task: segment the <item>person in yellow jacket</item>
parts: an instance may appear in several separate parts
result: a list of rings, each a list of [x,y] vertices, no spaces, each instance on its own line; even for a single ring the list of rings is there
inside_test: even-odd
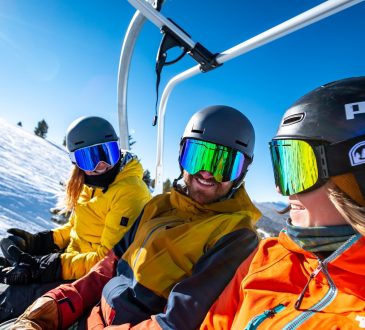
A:
[[[285,114],[276,135],[269,144],[277,188],[284,195],[289,197],[290,218],[278,237],[263,240],[255,251],[240,266],[231,282],[211,308],[201,326],[201,330],[272,329],[320,329],[326,330],[365,329],[365,323],[365,77],[356,77],[337,81],[321,86],[299,99]]]
[[[112,125],[103,118],[92,116],[79,118],[70,124],[66,136],[66,144],[71,160],[74,165],[66,187],[66,197],[65,201],[66,211],[72,212],[67,224],[52,230],[32,234],[22,229],[12,228],[8,230],[11,235],[1,240],[0,245],[4,256],[0,270],[0,280],[7,285],[0,288],[0,320],[20,315],[31,302],[50,288],[59,285],[61,281],[77,279],[88,273],[91,268],[106,255],[128,230],[151,197],[148,187],[142,180],[143,172],[142,166],[134,155],[119,148],[118,138]]]
[[[179,164],[182,172],[171,192],[156,196],[148,203],[131,229],[103,260],[93,267],[89,273],[75,282],[63,285],[50,291],[34,303],[15,324],[14,328],[43,329],[65,329],[77,320],[79,329],[101,329],[111,326],[116,329],[197,329],[208,309],[232,277],[237,267],[257,246],[258,239],[254,229],[254,224],[261,214],[252,203],[242,184],[247,170],[252,161],[255,136],[251,122],[239,111],[230,107],[220,105],[206,108],[194,114],[187,125],[180,144]]]

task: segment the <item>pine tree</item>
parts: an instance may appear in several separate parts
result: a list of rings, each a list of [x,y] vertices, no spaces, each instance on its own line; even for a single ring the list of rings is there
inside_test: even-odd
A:
[[[66,147],[66,137],[65,135],[63,141],[62,145]]]
[[[132,148],[131,147],[137,142],[135,141],[134,141],[131,135],[128,136],[129,143],[129,147],[130,151]]]
[[[42,138],[46,138],[46,137],[48,130],[48,125],[44,119],[40,120],[34,130],[35,135],[36,135]]]
[[[21,127],[22,127],[22,122],[20,121],[16,124]]]
[[[144,182],[145,182],[148,187],[151,187],[151,175],[149,170],[147,169],[146,169],[143,174],[143,178],[142,178]]]
[[[166,179],[164,183],[163,184],[163,193],[169,192],[171,190],[172,186],[171,180],[170,179]],[[155,179],[152,179],[150,184],[150,187],[155,188]]]
[[[169,192],[171,189],[171,183],[170,179],[167,179],[163,184],[163,193]]]

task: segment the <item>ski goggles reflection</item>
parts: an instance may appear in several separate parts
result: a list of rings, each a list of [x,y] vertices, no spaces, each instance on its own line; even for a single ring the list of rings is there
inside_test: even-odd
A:
[[[112,166],[113,166],[119,161],[120,157],[120,150],[118,141],[110,141],[112,142],[107,142],[90,146],[89,147],[81,148],[69,153],[71,161],[77,165],[81,169],[85,171],[94,171],[97,166],[100,162],[104,162]]]
[[[193,175],[200,171],[207,171],[211,173],[217,182],[232,181],[240,177],[243,171],[247,167],[249,160],[245,158],[244,154],[234,149],[213,143],[194,139],[186,139],[182,147],[179,159],[180,164],[184,170]]]
[[[301,140],[272,140],[269,144],[276,185],[279,189],[282,195],[287,196],[302,192],[314,186],[318,181],[319,175],[319,171],[315,153],[312,146],[308,142]]]

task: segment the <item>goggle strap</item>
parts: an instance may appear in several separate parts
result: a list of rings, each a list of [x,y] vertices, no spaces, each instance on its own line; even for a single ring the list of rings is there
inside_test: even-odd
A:
[[[319,175],[318,176],[322,178],[329,178],[329,172],[325,146],[321,145],[319,146],[313,147],[318,151],[320,163],[317,159],[317,166],[319,173],[318,172]],[[322,174],[321,176],[320,174],[320,170]]]
[[[361,135],[354,138],[329,145],[324,146],[325,150],[327,163],[328,173],[328,177],[333,176],[339,175],[350,172],[354,173],[365,170],[365,162],[358,164],[354,164],[352,149],[358,144],[362,142],[364,143],[364,149],[365,147],[365,135]],[[339,155],[346,155],[349,157],[339,157]]]

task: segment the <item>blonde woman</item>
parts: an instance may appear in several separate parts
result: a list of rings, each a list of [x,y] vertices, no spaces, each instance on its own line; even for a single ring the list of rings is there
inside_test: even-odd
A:
[[[74,166],[66,187],[65,207],[67,211],[72,211],[69,221],[64,225],[52,230],[33,234],[21,229],[14,228],[7,230],[11,235],[1,241],[0,245],[5,257],[2,261],[4,265],[0,269],[0,280],[7,285],[0,286],[0,321],[17,316],[36,298],[48,290],[64,281],[77,279],[88,273],[92,266],[104,257],[129,229],[147,201],[151,198],[148,188],[142,180],[143,170],[137,158],[127,151],[120,151],[118,138],[112,125],[101,117],[82,117],[71,123],[66,133],[66,145],[72,162]]]
[[[278,237],[264,240],[254,252],[239,267],[233,279],[209,311],[200,329],[365,329],[365,113],[365,76],[337,81],[320,87],[301,98],[285,113],[276,136],[270,143],[270,148],[276,185],[281,194],[289,197],[290,215],[285,228]]]

